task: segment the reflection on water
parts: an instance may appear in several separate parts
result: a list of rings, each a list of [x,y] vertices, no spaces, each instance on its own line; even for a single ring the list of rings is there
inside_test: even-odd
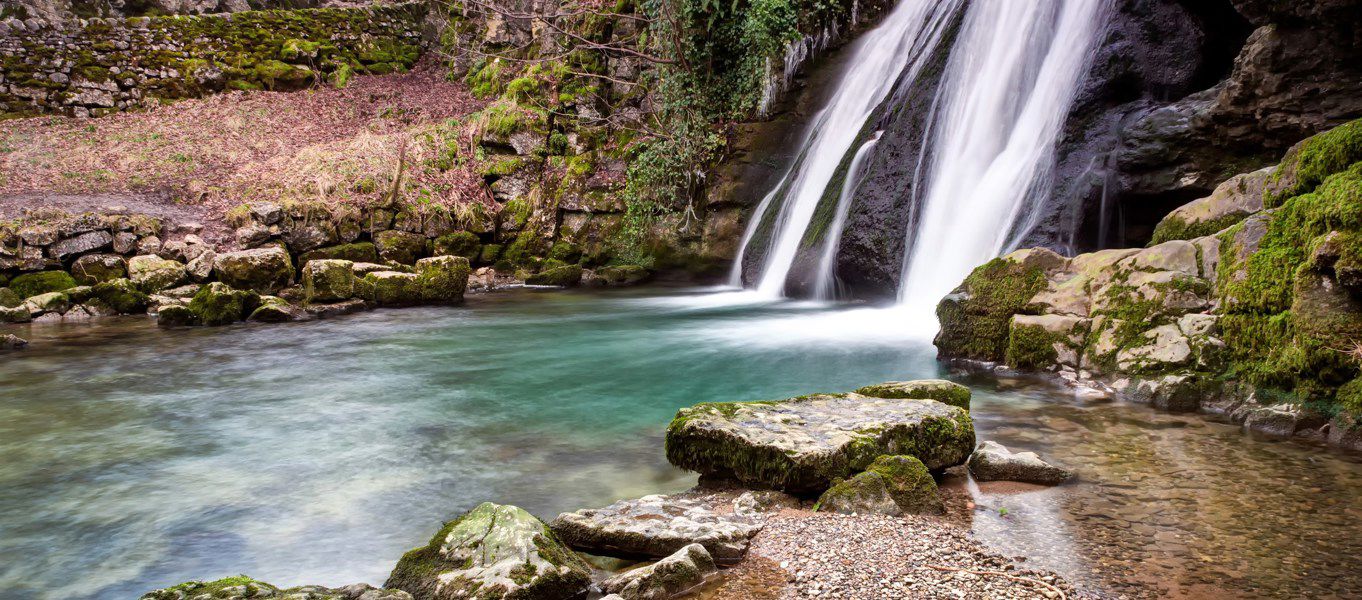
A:
[[[743,293],[651,290],[598,294],[525,291],[473,298],[467,307],[380,311],[322,322],[163,332],[136,318],[94,328],[35,327],[17,332],[35,344],[0,360],[0,590],[23,598],[121,598],[186,579],[246,573],[281,584],[380,582],[402,551],[425,541],[440,522],[485,499],[519,504],[543,517],[628,496],[685,489],[695,478],[666,465],[661,435],[675,409],[701,401],[774,398],[816,391],[837,391],[889,379],[940,376],[933,349],[893,311],[762,301]],[[1127,405],[1075,399],[1065,391],[1033,384],[975,377],[975,416],[981,436],[1040,453],[1080,473],[1079,484],[1023,493],[986,486],[978,492],[974,526],[984,540],[1009,553],[1034,555],[1041,563],[1112,594],[1161,589],[1194,597],[1346,595],[1362,591],[1362,576],[1343,568],[1362,551],[1358,464],[1311,448],[1249,440],[1230,427]]]

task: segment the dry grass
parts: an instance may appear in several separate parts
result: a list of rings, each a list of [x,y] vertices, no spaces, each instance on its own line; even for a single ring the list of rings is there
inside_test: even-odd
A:
[[[473,126],[460,119],[484,107],[461,83],[447,82],[439,65],[423,63],[408,74],[355,78],[343,89],[321,87],[299,92],[235,92],[163,106],[152,110],[87,120],[46,116],[5,122],[0,135],[0,195],[40,193],[87,194],[118,192],[166,192],[176,202],[202,205],[217,215],[245,201],[294,198],[339,203],[361,203],[392,198],[455,207],[490,201],[477,174]],[[392,185],[400,170],[401,186]]]

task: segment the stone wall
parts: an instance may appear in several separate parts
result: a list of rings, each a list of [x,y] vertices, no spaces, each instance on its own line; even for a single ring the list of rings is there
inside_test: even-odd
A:
[[[53,113],[80,116],[97,116],[119,110],[154,105],[161,101],[201,96],[226,90],[295,89],[325,80],[343,85],[352,73],[386,73],[411,67],[420,54],[424,4],[407,4],[375,7],[250,11],[226,14],[81,20],[57,25],[34,19],[0,21],[0,117]]]

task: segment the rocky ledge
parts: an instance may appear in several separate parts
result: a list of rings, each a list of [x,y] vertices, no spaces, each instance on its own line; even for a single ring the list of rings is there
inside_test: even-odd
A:
[[[980,266],[937,307],[942,329],[935,341],[943,357],[1002,364],[1013,368],[1053,372],[1071,381],[1171,410],[1220,412],[1256,431],[1283,436],[1305,435],[1345,447],[1362,448],[1362,378],[1362,201],[1362,120],[1310,138],[1290,150],[1277,167],[1232,178],[1213,194],[1171,214],[1157,229],[1156,244],[1146,248],[1108,250],[1067,258],[1044,249],[1021,250]]]

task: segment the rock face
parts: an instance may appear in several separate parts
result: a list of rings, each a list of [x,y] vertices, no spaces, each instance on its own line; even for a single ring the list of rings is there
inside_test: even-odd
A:
[[[1193,201],[1178,208],[1162,219],[1155,228],[1151,245],[1173,240],[1187,240],[1214,234],[1234,224],[1263,209],[1263,190],[1272,169],[1266,168],[1252,173],[1234,176],[1219,186],[1210,196]]]
[[[971,392],[969,388],[950,381],[935,379],[931,380],[901,381],[890,382],[859,388],[856,393],[866,396],[890,399],[930,399],[967,410],[970,408]]]
[[[1043,249],[1019,251],[979,267],[937,307],[942,327],[937,343],[943,357],[999,362],[1018,368],[1055,371],[1063,377],[1170,410],[1216,410],[1241,422],[1252,419],[1250,429],[1344,439],[1334,428],[1351,428],[1362,401],[1349,387],[1362,371],[1356,358],[1336,350],[1362,344],[1362,287],[1356,277],[1362,264],[1362,229],[1353,215],[1362,185],[1362,120],[1316,135],[1291,148],[1271,173],[1254,172],[1228,184],[1234,193],[1252,197],[1227,201],[1214,213],[1228,216],[1224,230],[1192,239],[1174,239],[1146,248],[1103,251],[1066,258]],[[1204,199],[1182,214],[1209,214]],[[1322,422],[1335,415],[1328,432],[1304,424]],[[1185,230],[1181,216],[1163,231]],[[1264,209],[1244,217],[1243,211],[1260,202]]]
[[[319,586],[303,586],[285,589],[244,576],[236,576],[210,582],[196,581],[187,582],[168,588],[155,590],[142,596],[139,600],[183,600],[188,599],[239,600],[276,598],[282,600],[412,600],[412,595],[399,590],[374,588],[364,584],[356,584],[339,588],[327,588]]]
[[[834,480],[849,477],[866,469],[879,455],[902,454],[918,457],[929,469],[938,470],[964,463],[974,445],[974,426],[967,411],[932,400],[875,398],[854,394],[817,395],[772,402],[704,403],[680,411],[668,428],[666,446],[668,459],[672,464],[708,475],[725,475],[747,484],[798,493],[818,493],[828,488]]]
[[[216,257],[213,272],[220,281],[238,289],[250,290],[263,294],[274,293],[290,285],[295,273],[291,258],[284,248],[276,246],[266,247],[220,254]]]
[[[1011,481],[1050,485],[1057,485],[1066,481],[1073,476],[1070,471],[1057,467],[1043,461],[1033,452],[1013,453],[1000,444],[992,441],[984,441],[976,449],[969,462],[969,469],[974,478],[979,481]]]
[[[851,514],[883,514],[893,516],[904,514],[944,514],[945,510],[935,482],[925,465],[914,456],[883,456],[877,459],[864,471],[831,487],[819,499],[816,510]]]
[[[627,558],[663,558],[694,544],[702,545],[715,561],[725,564],[735,563],[745,554],[750,538],[760,531],[765,512],[787,506],[797,506],[797,499],[775,492],[748,492],[735,498],[730,495],[693,491],[670,496],[653,495],[631,500],[622,500],[602,509],[588,509],[560,514],[551,524],[554,531],[568,544],[589,553]]]
[[[385,585],[408,592],[418,600],[449,600],[471,598],[494,600],[506,599],[569,600],[585,595],[591,582],[589,566],[584,561],[560,542],[544,523],[518,507],[484,503],[445,525],[426,546],[412,550],[401,558]]]
[[[600,587],[606,592],[616,594],[625,600],[667,600],[704,582],[705,577],[717,571],[716,564],[705,547],[699,544],[691,544],[652,565],[628,571],[605,580]]]

